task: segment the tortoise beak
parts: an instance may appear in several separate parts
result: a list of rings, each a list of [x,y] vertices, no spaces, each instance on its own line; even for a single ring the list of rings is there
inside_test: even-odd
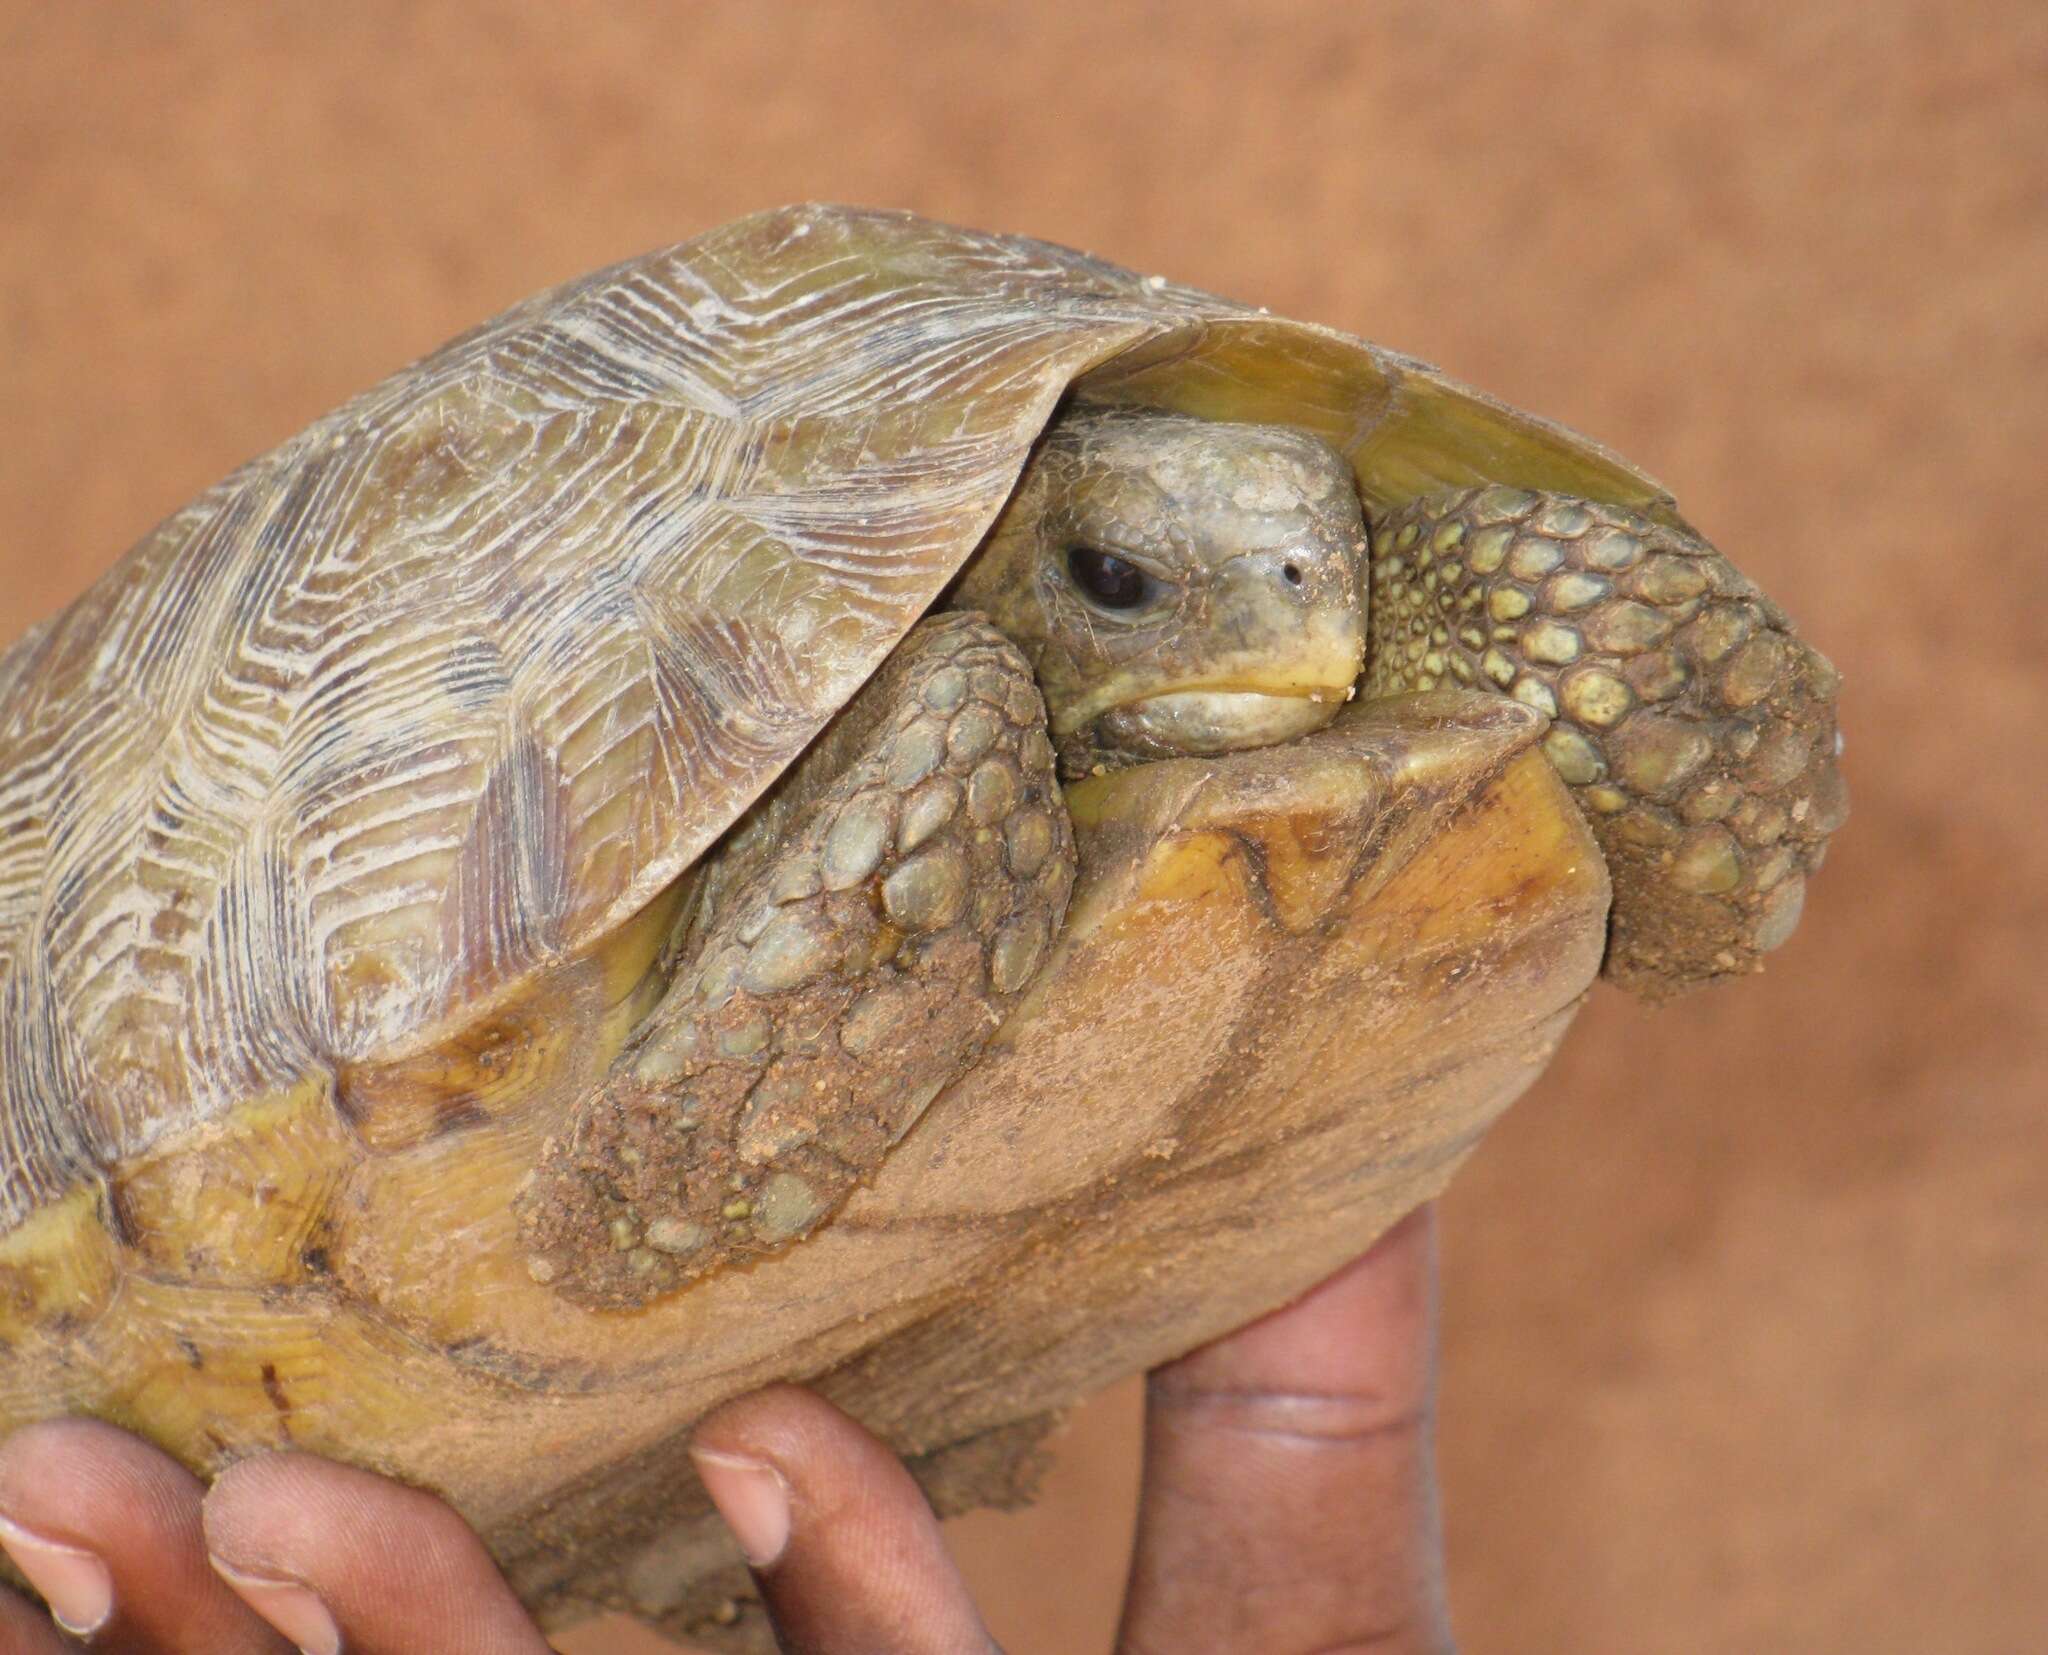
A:
[[[1071,708],[1061,735],[1090,724],[1107,743],[1132,752],[1210,754],[1284,742],[1324,727],[1353,693],[1363,660],[1363,625],[1355,600],[1335,605],[1296,600],[1278,617],[1264,604],[1243,623],[1218,629],[1237,645],[1191,666],[1192,671],[1121,675],[1093,705]]]

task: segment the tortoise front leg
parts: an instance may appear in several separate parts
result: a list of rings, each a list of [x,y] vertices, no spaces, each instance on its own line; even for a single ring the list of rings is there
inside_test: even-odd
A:
[[[741,835],[729,851],[742,871],[707,869],[714,909],[693,926],[669,990],[565,1129],[548,1142],[517,1206],[534,1277],[591,1306],[635,1306],[719,1266],[782,1248],[822,1223],[979,1052],[1033,974],[1063,916],[1075,872],[1072,834],[1055,781],[1042,701],[1020,654],[980,616],[956,613],[922,623],[783,786],[797,797],[767,808],[769,844]]]
[[[1366,693],[1382,695],[1454,685],[1498,688],[1553,718],[1545,750],[1582,805],[1607,857],[1615,888],[1606,974],[1653,999],[1722,974],[1747,971],[1789,935],[1799,915],[1806,874],[1820,865],[1827,838],[1846,814],[1846,794],[1836,767],[1835,671],[1760,591],[1704,540],[1619,507],[1500,486],[1424,497],[1374,522]]]

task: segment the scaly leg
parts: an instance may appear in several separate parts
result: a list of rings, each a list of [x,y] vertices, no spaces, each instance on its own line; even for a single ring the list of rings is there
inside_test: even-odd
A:
[[[1545,751],[1580,800],[1605,852],[1615,888],[1607,975],[1655,998],[1718,975],[1748,970],[1789,935],[1800,911],[1806,874],[1821,864],[1826,839],[1846,814],[1846,794],[1836,767],[1835,669],[1794,634],[1784,614],[1705,541],[1620,507],[1492,486],[1424,497],[1374,522],[1366,694],[1384,695],[1454,685],[1498,688],[1553,718]]]
[[[635,1306],[721,1265],[767,1253],[800,1239],[825,1220],[978,1053],[1033,975],[1063,916],[1075,872],[1072,835],[1055,780],[1043,704],[1023,659],[982,616],[955,613],[923,622],[783,784],[781,795],[734,835],[731,867],[708,869],[711,911],[692,924],[668,992],[564,1131],[549,1141],[518,1205],[533,1276],[589,1306]]]

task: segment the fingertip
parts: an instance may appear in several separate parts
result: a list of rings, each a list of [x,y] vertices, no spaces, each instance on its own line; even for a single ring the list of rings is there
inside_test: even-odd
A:
[[[1425,1208],[1399,1222],[1368,1252],[1289,1305],[1154,1372],[1149,1381],[1142,1507],[1125,1623],[1127,1638],[1146,1647],[1182,1647],[1197,1636],[1250,1636],[1254,1627],[1286,1647],[1352,1647],[1366,1627],[1388,1647],[1447,1647],[1441,1532],[1433,1459],[1435,1316],[1433,1215]]]
[[[0,1650],[10,1655],[61,1655],[77,1646],[61,1637],[52,1626],[49,1616],[12,1592],[0,1587]]]
[[[110,1516],[158,1522],[182,1519],[196,1502],[202,1487],[198,1479],[161,1451],[124,1430],[97,1420],[68,1418],[37,1422],[20,1428],[0,1442],[0,1511],[18,1514],[43,1512],[84,1522]],[[44,1527],[29,1516],[30,1526]]]
[[[1154,1372],[1154,1393],[1184,1385],[1207,1386],[1225,1377],[1238,1384],[1309,1389],[1371,1389],[1426,1403],[1435,1370],[1436,1246],[1434,1207],[1425,1205],[1396,1223],[1366,1252],[1290,1303]]]
[[[215,1556],[208,1559],[216,1574],[252,1611],[287,1639],[304,1655],[340,1655],[342,1644],[340,1631],[332,1613],[313,1589],[293,1580],[273,1579],[239,1570]]]
[[[113,1582],[108,1565],[90,1549],[60,1542],[37,1532],[12,1519],[0,1515],[0,1548],[47,1603],[51,1616],[63,1630],[84,1638],[100,1631],[113,1616]]]
[[[778,1384],[729,1402],[705,1417],[692,1432],[689,1451],[699,1479],[754,1570],[773,1569],[788,1547],[799,1485],[812,1528],[855,1487],[903,1475],[893,1456],[850,1418],[819,1397],[792,1385]]]
[[[992,1648],[922,1492],[896,1455],[862,1426],[828,1402],[798,1387],[775,1386],[725,1405],[701,1421],[691,1438],[691,1453],[707,1492],[753,1566],[769,1613],[785,1646],[791,1649],[887,1648],[901,1655],[949,1655]]]
[[[786,1550],[791,1524],[791,1491],[787,1479],[768,1460],[694,1444],[690,1452],[698,1476],[751,1567],[758,1571],[772,1569]]]
[[[201,1527],[210,1568],[233,1588],[239,1579],[279,1578],[291,1573],[288,1560],[296,1553],[318,1543],[328,1501],[318,1486],[308,1486],[308,1471],[291,1464],[298,1456],[285,1452],[257,1454],[234,1463],[221,1472],[206,1491],[200,1510]]]
[[[402,1554],[410,1567],[430,1571],[443,1567],[443,1553],[472,1540],[458,1515],[434,1496],[366,1471],[306,1453],[281,1451],[250,1456],[223,1470],[206,1493],[200,1514],[208,1554],[217,1572],[264,1580],[375,1582],[386,1555]]]
[[[807,1455],[822,1447],[829,1451],[835,1441],[846,1447],[869,1435],[843,1412],[813,1393],[791,1384],[774,1384],[723,1404],[700,1420],[691,1433],[691,1452],[708,1451],[770,1457]]]
[[[201,1511],[207,1549],[214,1572],[249,1607],[299,1648],[325,1655],[343,1648],[429,1648],[452,1655],[544,1651],[546,1646],[479,1539],[460,1514],[434,1494],[363,1470],[304,1453],[280,1452],[240,1461],[217,1479]]]
[[[45,1601],[55,1622],[79,1636],[98,1634],[124,1648],[205,1648],[225,1652],[270,1646],[269,1640],[207,1567],[200,1518],[203,1484],[169,1455],[125,1431],[98,1421],[68,1418],[27,1426],[0,1442],[0,1543]]]

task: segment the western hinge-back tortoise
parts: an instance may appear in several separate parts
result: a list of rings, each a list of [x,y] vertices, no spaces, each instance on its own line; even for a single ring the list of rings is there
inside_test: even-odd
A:
[[[1545,1058],[1595,968],[1651,995],[1749,969],[1788,934],[1842,807],[1829,666],[1648,481],[1596,447],[1376,347],[1044,245],[883,213],[805,206],[761,215],[556,289],[464,335],[252,463],[160,526],[68,610],[0,658],[0,1424],[82,1410],[137,1428],[201,1469],[283,1442],[341,1454],[444,1490],[481,1527],[532,1601],[682,1615],[709,1563],[669,1488],[679,1433],[710,1404],[771,1376],[817,1381],[956,1484],[969,1443],[1282,1300],[1426,1195]]]

